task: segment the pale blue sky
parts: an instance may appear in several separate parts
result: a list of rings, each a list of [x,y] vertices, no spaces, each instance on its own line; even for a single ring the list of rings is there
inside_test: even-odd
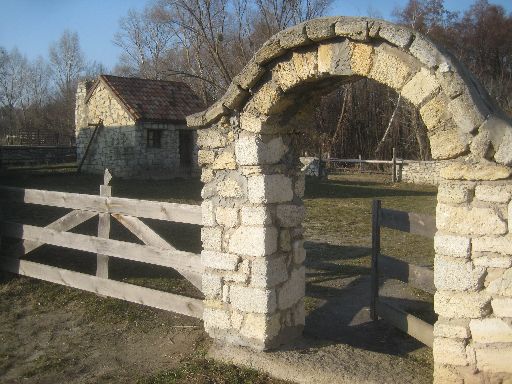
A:
[[[41,55],[46,57],[50,43],[57,40],[65,29],[78,32],[82,48],[88,60],[101,62],[109,68],[113,68],[121,51],[112,42],[113,37],[118,28],[119,17],[125,16],[130,8],[141,9],[149,2],[144,0],[0,0],[0,46],[4,47],[9,50],[16,46],[20,51],[31,59]],[[367,15],[369,10],[376,11],[384,18],[390,19],[392,11],[396,6],[405,4],[408,0],[335,0],[329,15]],[[445,0],[445,5],[448,9],[461,11],[467,9],[474,0]],[[512,12],[512,0],[491,0],[490,2],[504,6],[508,12]]]

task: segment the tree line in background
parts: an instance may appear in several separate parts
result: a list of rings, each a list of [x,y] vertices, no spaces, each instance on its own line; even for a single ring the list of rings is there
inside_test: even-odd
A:
[[[325,15],[333,0],[155,0],[141,12],[131,10],[121,21],[112,42],[123,50],[113,74],[154,79],[182,80],[189,84],[206,104],[211,104],[223,94],[233,78],[267,39],[280,30],[309,19]],[[427,134],[417,110],[393,91],[371,80],[363,79],[343,86],[322,98],[315,114],[315,122],[300,140],[302,150],[313,154],[326,153],[339,157],[389,158],[393,147],[398,148],[400,157],[429,159],[430,152]],[[43,58],[30,63],[16,50],[10,52],[0,51],[0,134],[45,127],[61,132],[73,132],[74,95],[77,79],[104,73],[105,69],[99,64],[86,65],[76,34],[65,32],[59,42],[51,45],[48,63]],[[450,50],[475,74],[505,111],[512,115],[512,17],[501,7],[484,0],[477,0],[463,13],[450,12],[445,8],[443,0],[409,0],[405,6],[394,10],[394,21],[419,31]]]
[[[82,78],[92,78],[105,71],[103,66],[95,62],[87,63],[79,43],[78,34],[65,30],[57,42],[50,45],[48,53],[48,59],[41,57],[31,61],[16,48],[8,51],[0,46],[0,144],[20,144],[24,140],[31,142],[38,141],[42,144],[70,144],[74,139],[74,114],[76,85],[78,80]]]

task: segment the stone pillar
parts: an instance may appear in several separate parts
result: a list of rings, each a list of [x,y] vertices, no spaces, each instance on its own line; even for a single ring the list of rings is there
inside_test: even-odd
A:
[[[439,186],[437,212],[436,216],[438,232],[435,237],[435,283],[437,290],[435,297],[435,310],[439,317],[434,329],[435,340],[433,350],[435,366],[434,383],[499,383],[511,377],[512,370],[512,227],[510,219],[512,212],[512,180],[478,181],[444,180]],[[474,176],[474,178],[493,178],[499,175],[493,170],[494,174]],[[464,177],[459,169],[452,177]]]
[[[202,179],[205,184],[202,194],[203,200],[202,258],[205,268],[203,279],[203,290],[205,297],[204,326],[210,336],[220,341],[250,347],[257,350],[264,350],[276,347],[302,334],[305,316],[303,299],[305,292],[305,269],[303,265],[305,254],[303,247],[301,224],[304,216],[304,208],[301,201],[304,189],[304,177],[298,175],[294,162],[288,162],[289,140],[286,136],[257,134],[239,129],[238,120],[232,117],[231,122],[222,121],[205,130],[198,130],[199,162],[202,167]]]

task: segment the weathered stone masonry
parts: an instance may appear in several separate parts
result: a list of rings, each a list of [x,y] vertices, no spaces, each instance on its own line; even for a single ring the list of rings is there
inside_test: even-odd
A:
[[[512,236],[509,218],[512,212],[512,125],[471,75],[447,53],[416,32],[380,20],[336,17],[313,20],[281,32],[270,39],[235,79],[222,99],[204,112],[188,117],[188,126],[206,129],[199,131],[199,161],[202,167],[203,191],[203,260],[206,267],[203,284],[206,300],[204,319],[206,331],[217,340],[266,350],[299,335],[304,323],[304,250],[302,245],[304,209],[301,202],[304,186],[293,144],[295,135],[313,118],[312,110],[319,97],[340,84],[365,76],[393,88],[418,108],[428,130],[434,159],[446,160],[438,195],[435,270],[435,310],[440,315],[435,327],[434,355],[436,383],[499,382],[512,379]]]
[[[165,178],[189,175],[191,170],[180,165],[179,140],[180,130],[187,128],[185,124],[162,122],[135,121],[108,88],[103,83],[99,84],[86,103],[86,82],[79,82],[76,97],[76,128],[77,160],[81,161],[94,128],[87,125],[91,123],[98,123],[101,118],[104,126],[97,132],[83,166],[84,172],[102,174],[107,167],[116,177]],[[160,147],[151,147],[147,142],[147,130],[156,130],[161,132]],[[197,149],[192,152],[192,165],[197,164]],[[192,132],[195,141],[196,133]]]

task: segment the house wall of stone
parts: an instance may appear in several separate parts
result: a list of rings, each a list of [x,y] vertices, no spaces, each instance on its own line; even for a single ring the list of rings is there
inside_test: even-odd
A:
[[[135,122],[106,87],[102,83],[98,86],[86,104],[83,100],[85,96],[85,86],[81,82],[77,91],[76,124],[77,154],[78,163],[82,158],[95,127],[88,127],[88,123],[98,123],[99,119],[103,119],[103,127],[99,128],[90,148],[82,168],[84,172],[103,174],[105,167],[109,169],[113,175],[119,177],[166,178],[190,176],[197,163],[197,150],[196,145],[193,152],[192,167],[184,168],[180,166],[179,141],[179,129],[186,129],[186,124],[180,124],[141,122]],[[158,149],[147,145],[147,129],[162,130],[161,145]]]

